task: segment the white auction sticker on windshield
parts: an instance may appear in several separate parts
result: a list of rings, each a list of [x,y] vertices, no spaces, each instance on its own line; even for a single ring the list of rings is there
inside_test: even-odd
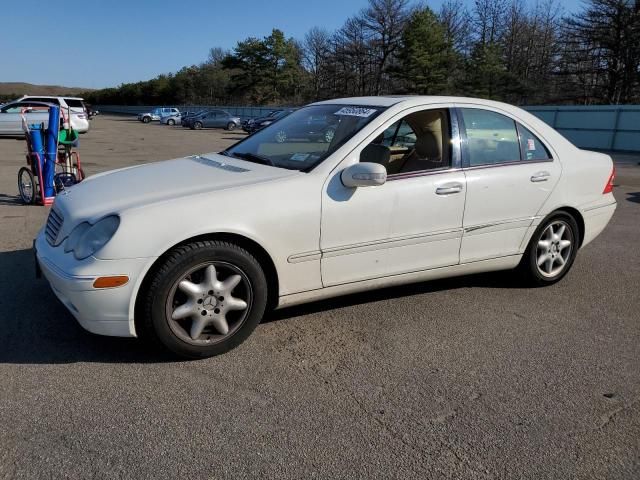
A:
[[[344,107],[333,114],[335,115],[351,116],[364,117],[368,117],[377,111],[375,109],[360,107]]]
[[[306,153],[294,153],[290,158],[290,160],[295,161],[304,161],[308,158],[310,154]]]

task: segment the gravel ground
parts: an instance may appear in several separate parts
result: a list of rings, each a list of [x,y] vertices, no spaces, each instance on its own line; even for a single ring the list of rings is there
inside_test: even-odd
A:
[[[1,139],[0,150],[0,478],[306,478],[607,478],[640,478],[640,197],[640,157],[619,155],[618,209],[606,232],[581,251],[570,274],[560,283],[544,289],[522,289],[508,273],[479,275],[370,292],[271,313],[243,346],[221,357],[195,362],[171,362],[141,347],[136,340],[99,337],[84,332],[42,281],[34,279],[31,240],[48,213],[44,207],[24,207],[17,200],[16,172],[23,161],[24,141]],[[219,150],[243,135],[235,132],[195,131],[156,125],[143,125],[124,117],[97,117],[91,132],[81,138],[81,153],[87,173],[155,160]]]

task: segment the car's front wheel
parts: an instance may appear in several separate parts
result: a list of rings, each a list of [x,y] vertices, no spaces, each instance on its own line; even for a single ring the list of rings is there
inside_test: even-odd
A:
[[[171,119],[170,118],[167,122],[167,124],[171,126],[175,125],[175,120]]]
[[[233,122],[229,122],[226,127],[226,128],[228,131],[232,131],[236,128],[236,124]]]
[[[147,116],[146,116],[142,118],[142,122],[145,123],[145,124],[150,122],[151,120],[151,118]]]
[[[138,324],[141,336],[149,339],[181,357],[188,358],[204,358],[224,353],[237,346],[247,338],[262,319],[267,303],[267,282],[260,264],[250,252],[234,244],[220,241],[199,241],[176,248],[155,272],[145,291],[143,299],[142,321]]]
[[[194,121],[193,127],[194,129],[199,130],[203,128],[203,124],[201,122],[197,121],[195,123]]]
[[[527,280],[534,285],[541,286],[553,284],[563,278],[570,269],[574,261],[579,245],[579,228],[574,217],[564,212],[558,212],[541,223],[534,233],[523,257],[520,267]]]

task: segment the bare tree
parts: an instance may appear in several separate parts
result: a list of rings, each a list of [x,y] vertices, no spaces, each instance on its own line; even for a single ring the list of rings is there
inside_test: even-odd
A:
[[[369,6],[361,14],[361,20],[369,36],[370,44],[376,59],[376,68],[373,93],[377,95],[381,94],[383,90],[383,80],[386,74],[386,69],[398,47],[400,43],[405,24],[409,13],[409,0],[369,0]]]
[[[568,83],[579,86],[583,92],[582,102],[589,103],[596,101],[615,104],[633,101],[639,99],[640,43],[640,5],[637,1],[625,0],[589,0],[583,10],[566,19],[564,26],[565,44],[563,50],[563,73]]]
[[[450,45],[459,53],[466,55],[469,53],[471,41],[471,20],[469,12],[462,0],[447,0],[442,5],[438,16],[444,28],[446,38]]]
[[[317,27],[313,27],[306,35],[302,45],[303,59],[303,65],[311,75],[311,86],[313,98],[317,99],[321,97],[324,86],[331,50],[330,34],[324,29]]]

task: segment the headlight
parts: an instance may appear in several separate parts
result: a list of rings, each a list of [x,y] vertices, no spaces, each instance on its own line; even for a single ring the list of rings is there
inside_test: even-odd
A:
[[[68,253],[74,251],[83,235],[91,226],[88,222],[84,222],[76,226],[66,240],[64,249],[65,253]]]
[[[111,215],[103,218],[93,225],[84,222],[76,227],[69,236],[65,248],[67,252],[73,250],[76,259],[81,260],[86,258],[92,255],[105,245],[113,236],[118,228],[121,219],[116,215]]]

